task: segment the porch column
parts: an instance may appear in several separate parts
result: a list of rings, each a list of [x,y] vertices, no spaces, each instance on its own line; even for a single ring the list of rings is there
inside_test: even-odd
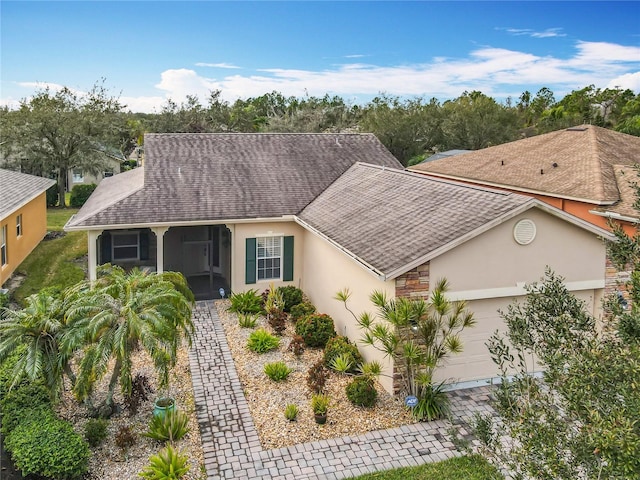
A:
[[[156,257],[156,264],[157,262],[156,271],[158,273],[163,273],[164,269],[164,234],[168,231],[169,227],[154,227],[150,229],[155,233],[156,239],[156,250],[157,248]]]
[[[104,232],[101,230],[88,230],[88,269],[89,281],[94,282],[97,278],[97,238]]]

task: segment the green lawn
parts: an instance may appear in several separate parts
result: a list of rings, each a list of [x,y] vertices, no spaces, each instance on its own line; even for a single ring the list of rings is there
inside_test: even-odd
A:
[[[81,258],[87,254],[87,245],[86,232],[71,232],[60,238],[41,242],[17,269],[18,273],[26,275],[26,279],[18,289],[13,292],[13,297],[20,305],[26,297],[44,288],[54,286],[64,288],[72,285],[84,279],[85,275]],[[47,231],[60,231],[68,219],[75,213],[78,209],[47,209]]]
[[[416,467],[409,467],[379,472],[353,477],[354,480],[500,480],[504,479],[497,469],[491,465],[483,458],[477,455],[458,457],[435,463],[426,464]]]

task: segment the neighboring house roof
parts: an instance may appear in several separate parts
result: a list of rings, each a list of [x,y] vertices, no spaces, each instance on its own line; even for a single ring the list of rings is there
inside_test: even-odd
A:
[[[458,155],[470,152],[472,151],[470,150],[454,149],[450,150],[436,153],[426,158],[421,163],[429,162]]]
[[[640,162],[640,138],[591,125],[582,125],[479,150],[449,158],[418,164],[409,170],[446,178],[473,182],[493,186],[581,201],[598,205],[610,205],[621,200],[614,170],[615,165],[632,165]]]
[[[0,169],[0,219],[5,218],[12,213],[40,195],[50,187],[56,183],[55,180],[45,178],[4,169]]]
[[[606,231],[562,212],[528,196],[433,178],[401,170],[387,169],[371,165],[357,164],[336,181],[298,215],[299,223],[317,233],[385,279],[392,279],[530,208],[537,207],[603,236],[611,237]]]
[[[274,218],[298,213],[351,166],[359,161],[397,168],[402,166],[372,134],[146,134],[145,139],[145,167],[111,177],[100,183],[91,198],[66,227],[70,229],[83,229],[88,227],[204,221],[218,221],[234,219]]]
[[[638,196],[636,186],[640,181],[637,168],[632,166],[614,165],[614,172],[620,195],[620,201],[611,206],[599,207],[589,212],[602,216],[633,222],[638,222],[640,214],[634,204],[638,201]]]

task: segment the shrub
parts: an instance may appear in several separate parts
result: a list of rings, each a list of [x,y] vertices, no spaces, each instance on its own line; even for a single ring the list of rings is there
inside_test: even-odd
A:
[[[298,335],[294,335],[288,347],[288,350],[292,352],[294,355],[298,356],[302,354],[304,350],[304,341],[302,337]]]
[[[51,404],[49,393],[46,387],[40,383],[27,383],[11,390],[4,396],[0,402],[0,409],[2,412],[2,427],[0,431],[3,435],[8,435],[22,422],[31,418],[37,418],[41,417],[47,420],[51,420],[55,419]]]
[[[108,434],[107,429],[108,421],[104,419],[91,419],[86,423],[84,431],[86,440],[91,447],[96,447],[101,444]]]
[[[367,407],[371,407],[375,404],[378,394],[372,379],[362,376],[358,376],[346,386],[346,396],[353,405]]]
[[[444,382],[436,384],[430,383],[420,383],[417,396],[418,402],[416,406],[412,408],[412,413],[415,419],[419,421],[431,421],[445,417],[450,411],[449,399],[444,390]]]
[[[150,480],[176,480],[184,476],[189,471],[188,458],[186,455],[182,455],[169,445],[157,454],[150,457],[149,464],[139,474],[140,477]]]
[[[332,360],[330,367],[333,370],[339,373],[345,374],[349,372],[349,371],[353,369],[353,362],[351,358],[348,354],[340,354]]]
[[[284,311],[289,313],[293,307],[303,302],[303,294],[302,290],[294,286],[288,285],[290,286],[281,286],[277,289],[280,293],[282,297],[284,304]]]
[[[290,315],[290,320],[295,324],[299,319],[316,312],[316,308],[313,304],[306,302],[302,302],[292,307],[289,313]]]
[[[303,337],[306,345],[313,347],[324,347],[329,339],[336,336],[335,328],[332,318],[325,314],[313,314],[302,318],[297,321],[295,330],[297,334]]]
[[[123,451],[125,451],[136,443],[137,439],[137,434],[133,431],[132,426],[122,425],[119,430],[115,437],[115,442],[118,447]]]
[[[74,186],[71,191],[70,200],[70,206],[74,208],[78,208],[82,207],[93,192],[97,186],[96,184],[80,184]]]
[[[324,365],[323,361],[320,360],[310,367],[307,374],[307,385],[313,393],[321,393],[324,389],[325,384],[328,377],[328,372]]]
[[[280,361],[265,364],[264,369],[265,374],[272,380],[277,382],[279,381],[286,380],[293,371],[293,369],[289,368],[284,362]]]
[[[278,335],[282,335],[286,328],[286,322],[287,314],[283,311],[276,311],[267,315],[269,325],[273,328],[274,332]]]
[[[240,327],[245,328],[253,328],[256,326],[259,314],[254,313],[238,313],[238,322]]]
[[[262,310],[262,300],[261,296],[257,294],[257,290],[251,289],[245,292],[231,294],[229,311],[237,313],[260,313]]]
[[[21,422],[5,439],[5,447],[10,452],[16,467],[26,476],[30,474],[59,479],[72,479],[81,477],[86,473],[90,451],[86,442],[77,434],[69,423],[56,418],[44,417]]]
[[[299,409],[298,408],[295,404],[288,404],[285,408],[284,414],[286,419],[290,421],[294,421],[297,417]]]
[[[247,346],[250,350],[260,354],[278,348],[280,340],[276,337],[272,335],[265,330],[261,328],[251,333],[248,340]]]
[[[356,345],[352,344],[349,339],[343,336],[336,336],[330,339],[329,339],[325,347],[324,356],[325,365],[330,368],[333,368],[332,363],[336,357],[344,355],[350,360],[352,366],[348,369],[348,373],[355,373],[358,366],[363,362],[363,358],[360,353]]]
[[[142,435],[152,439],[163,442],[167,441],[172,442],[177,441],[184,437],[189,430],[188,423],[190,418],[185,413],[179,410],[170,410],[164,415],[153,416],[150,422],[148,431]]]
[[[149,380],[145,375],[138,373],[134,378],[132,382],[131,394],[125,397],[125,405],[131,414],[136,414],[141,403],[149,399],[149,395],[153,393],[154,391],[150,384]]]
[[[284,301],[280,289],[276,289],[272,285],[268,292],[264,307],[269,325],[271,326],[277,335],[282,335],[286,327],[286,314],[284,311]]]

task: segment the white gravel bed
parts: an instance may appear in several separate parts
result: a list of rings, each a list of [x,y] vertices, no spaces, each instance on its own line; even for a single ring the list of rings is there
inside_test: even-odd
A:
[[[310,407],[311,393],[306,384],[307,370],[324,355],[321,349],[306,348],[301,356],[297,357],[286,349],[295,331],[290,321],[277,349],[260,355],[249,350],[246,346],[248,338],[253,329],[239,327],[236,315],[226,310],[230,303],[226,300],[215,302],[243,389],[262,445],[266,449],[278,448],[316,440],[359,434],[374,430],[390,428],[415,422],[401,401],[392,397],[377,383],[378,398],[375,406],[371,408],[356,407],[346,398],[345,387],[354,377],[331,372],[325,388],[330,400],[327,423],[323,425],[316,424]],[[265,363],[283,360],[294,371],[286,381],[274,382],[267,377],[263,370]],[[284,416],[285,406],[291,403],[297,405],[299,410],[297,421],[290,422]],[[256,328],[262,327],[273,333],[265,318],[260,317]]]
[[[138,473],[149,463],[149,457],[161,450],[165,445],[142,435],[147,429],[152,416],[154,400],[159,397],[168,396],[175,398],[177,408],[190,415],[189,431],[184,438],[173,445],[184,454],[188,455],[190,467],[189,472],[183,478],[187,480],[206,480],[202,447],[196,416],[188,356],[188,347],[183,346],[179,352],[177,364],[171,372],[168,390],[157,391],[157,384],[152,361],[145,352],[137,352],[134,356],[134,378],[137,373],[144,374],[149,380],[154,390],[147,401],[140,404],[136,415],[130,415],[126,408],[109,418],[108,429],[109,434],[102,444],[92,449],[87,480],[125,480],[139,479]],[[72,422],[77,432],[84,436],[84,427],[88,420],[87,409],[75,401],[71,392],[67,390],[58,408],[58,414],[63,418]],[[136,443],[124,452],[116,445],[115,437],[122,426],[130,426],[135,433]],[[104,379],[95,389],[93,397],[96,404],[105,398],[110,374],[110,370]],[[122,405],[123,399],[117,386],[115,400],[117,404]]]

